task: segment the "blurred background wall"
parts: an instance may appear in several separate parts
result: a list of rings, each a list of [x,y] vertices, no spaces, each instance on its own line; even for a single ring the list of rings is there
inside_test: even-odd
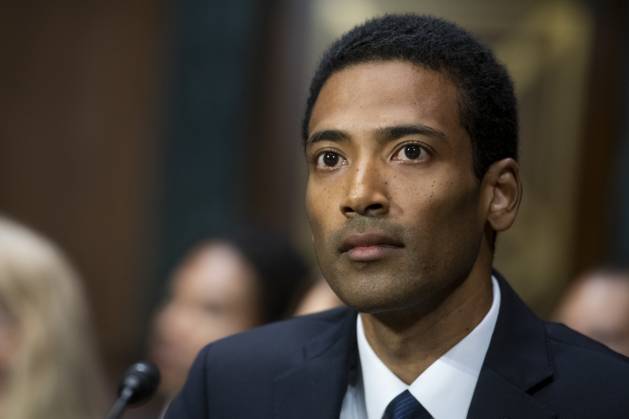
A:
[[[568,282],[583,270],[603,264],[626,264],[629,258],[629,65],[627,52],[629,9],[623,0],[506,0],[450,1],[443,0],[351,1],[326,0],[308,1],[130,0],[126,1],[3,1],[0,16],[0,113],[0,211],[34,227],[61,244],[82,273],[93,310],[96,330],[109,372],[116,377],[126,364],[142,354],[147,318],[156,305],[183,238],[196,226],[245,222],[266,225],[289,234],[309,254],[309,234],[302,203],[305,170],[301,153],[299,127],[309,78],[321,53],[331,40],[364,19],[387,12],[409,11],[439,15],[456,21],[490,44],[512,73],[520,101],[522,163],[526,197],[515,229],[500,237],[496,265],[541,315],[547,314]]]

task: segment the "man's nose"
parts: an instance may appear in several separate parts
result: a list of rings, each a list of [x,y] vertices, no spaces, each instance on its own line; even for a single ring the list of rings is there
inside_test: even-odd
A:
[[[362,162],[354,168],[349,169],[353,171],[348,176],[346,194],[339,208],[345,217],[350,218],[358,215],[372,217],[380,217],[386,215],[389,211],[390,204],[387,189],[387,183],[382,172],[378,168],[377,162]]]

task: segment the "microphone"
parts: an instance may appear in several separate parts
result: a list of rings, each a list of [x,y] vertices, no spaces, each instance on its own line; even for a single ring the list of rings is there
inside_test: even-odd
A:
[[[121,417],[124,410],[128,405],[136,405],[148,400],[153,395],[157,388],[160,380],[160,376],[158,368],[150,362],[142,361],[134,364],[127,369],[120,383],[118,390],[118,398],[107,415],[105,419],[117,419]]]

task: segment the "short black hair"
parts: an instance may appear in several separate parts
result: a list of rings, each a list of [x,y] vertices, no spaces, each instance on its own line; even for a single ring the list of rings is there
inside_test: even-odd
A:
[[[302,128],[304,144],[309,134],[308,127],[314,105],[324,84],[332,74],[351,65],[373,61],[403,60],[445,74],[458,88],[461,124],[471,138],[473,152],[474,172],[480,180],[491,164],[501,159],[510,157],[518,160],[518,125],[517,106],[512,82],[504,66],[498,62],[491,51],[461,27],[440,18],[424,15],[403,14],[399,15],[387,15],[373,19],[353,28],[336,41],[324,54],[311,82]]]

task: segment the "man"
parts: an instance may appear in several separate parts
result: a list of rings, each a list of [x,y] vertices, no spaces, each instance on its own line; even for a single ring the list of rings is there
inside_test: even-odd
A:
[[[434,17],[403,15],[377,18],[355,28],[338,40],[324,56],[312,82],[304,122],[304,141],[309,170],[306,202],[317,257],[324,276],[349,309],[342,308],[265,327],[206,347],[195,361],[184,389],[170,407],[168,418],[466,418],[626,418],[629,411],[629,364],[626,358],[562,326],[545,323],[535,317],[491,266],[496,236],[513,224],[522,195],[517,156],[517,113],[511,80],[494,55],[459,27]]]

